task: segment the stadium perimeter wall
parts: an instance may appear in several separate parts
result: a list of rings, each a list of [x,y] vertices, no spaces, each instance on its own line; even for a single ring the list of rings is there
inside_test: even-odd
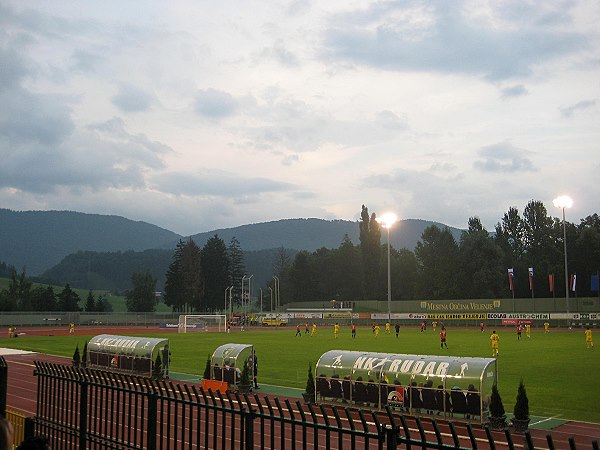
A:
[[[527,298],[505,299],[415,300],[391,300],[391,313],[462,313],[494,312],[507,313],[559,313],[567,311],[565,298]],[[568,311],[572,313],[593,312],[600,312],[600,298],[594,297],[570,297]],[[351,306],[355,312],[387,312],[388,304],[387,300],[364,300],[366,301],[343,302],[344,306]],[[284,307],[298,309],[331,308],[331,302],[298,302],[285,304]]]

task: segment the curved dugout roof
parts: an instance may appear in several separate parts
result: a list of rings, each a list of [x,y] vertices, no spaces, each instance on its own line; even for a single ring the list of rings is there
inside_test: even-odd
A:
[[[162,348],[168,345],[169,339],[124,336],[103,334],[93,337],[88,343],[88,352],[108,353],[113,354],[134,356],[141,357],[151,357],[155,348]]]
[[[330,377],[337,375],[342,378],[347,376],[354,380],[361,376],[364,381],[372,380],[393,383],[396,379],[406,385],[410,380],[417,378],[442,378],[453,379],[451,383],[466,387],[470,383],[478,385],[481,381],[492,378],[492,382],[497,379],[496,358],[486,358],[425,355],[397,354],[378,353],[338,350],[332,350],[323,354],[316,365],[316,376],[323,375]]]
[[[230,343],[219,346],[212,355],[211,361],[213,365],[215,364],[221,366],[230,366],[234,367],[238,366],[237,361],[241,356],[242,362],[242,366],[244,361],[251,357],[253,352],[253,346],[246,344],[239,344]]]

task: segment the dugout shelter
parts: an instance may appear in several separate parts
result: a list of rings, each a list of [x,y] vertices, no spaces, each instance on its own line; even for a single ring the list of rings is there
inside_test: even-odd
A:
[[[147,377],[167,377],[170,359],[169,339],[125,336],[102,334],[93,337],[87,344],[87,367],[91,368]],[[157,375],[155,365],[159,354],[161,361],[161,373]]]
[[[483,358],[427,355],[395,354],[339,350],[332,350],[322,354],[315,367],[315,381],[316,401],[323,403],[342,403],[383,410],[386,406],[413,415],[440,415],[460,420],[483,422],[487,421],[489,404],[493,384],[497,383],[497,367],[495,358]]]
[[[241,373],[246,362],[247,362],[249,371],[249,379],[253,381],[254,375],[254,350],[253,345],[229,343],[220,346],[215,350],[211,358],[211,379],[228,383],[228,387],[235,390],[240,383]]]

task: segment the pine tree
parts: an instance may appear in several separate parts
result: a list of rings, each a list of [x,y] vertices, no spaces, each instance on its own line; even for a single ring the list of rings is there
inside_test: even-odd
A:
[[[204,294],[206,307],[212,310],[221,309],[224,307],[223,300],[223,294],[225,290],[229,285],[229,261],[227,248],[224,242],[216,234],[207,241],[201,252],[202,269],[205,280],[205,290]]]
[[[239,242],[236,237],[232,237],[228,247],[228,254],[229,262],[228,267],[229,271],[228,275],[229,279],[228,281],[230,286],[234,286],[232,296],[234,303],[241,304],[241,280],[246,270],[245,267],[244,255]]]
[[[359,231],[360,247],[362,256],[363,272],[363,281],[364,289],[363,296],[366,298],[375,298],[379,292],[379,278],[381,259],[381,229],[377,222],[375,212],[370,217],[368,209],[365,205],[362,205],[361,216],[361,220],[359,223]]]
[[[95,299],[92,291],[90,290],[88,294],[84,308],[85,312],[93,312],[97,311],[97,307]]]

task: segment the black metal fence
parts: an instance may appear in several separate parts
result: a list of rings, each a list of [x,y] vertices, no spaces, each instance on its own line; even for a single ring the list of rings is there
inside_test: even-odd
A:
[[[551,435],[547,435],[541,444],[528,433],[514,438],[508,430],[499,433],[466,424],[439,423],[434,420],[422,420],[395,415],[389,408],[385,413],[321,405],[308,405],[284,399],[205,391],[194,385],[181,385],[166,381],[158,382],[143,378],[40,362],[35,362],[38,380],[37,411],[34,419],[35,433],[49,437],[52,449],[138,449],[161,450],[196,449],[344,449],[390,449],[416,447],[433,449],[522,448],[555,448]],[[593,442],[593,448],[598,450],[598,442]],[[573,440],[569,448],[576,448]]]

